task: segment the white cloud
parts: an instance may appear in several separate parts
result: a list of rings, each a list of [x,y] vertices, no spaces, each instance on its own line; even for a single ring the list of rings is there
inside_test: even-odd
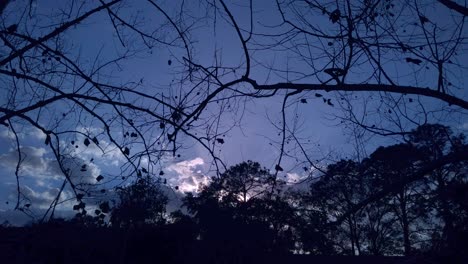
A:
[[[41,130],[35,127],[20,126],[16,126],[17,134],[17,136],[21,139],[29,139],[38,140],[39,142],[43,142],[46,138],[46,134]],[[4,138],[10,140],[15,140],[15,138],[14,134],[11,129],[4,126],[0,126],[0,138]]]
[[[41,177],[44,173],[49,174],[50,169],[48,162],[44,159],[44,155],[47,151],[43,148],[38,148],[29,146],[27,147],[22,147],[21,150],[22,160],[20,170],[24,173],[36,177]],[[0,166],[10,170],[15,170],[17,163],[19,158],[18,153],[15,149],[10,149],[7,153],[0,155]]]
[[[102,172],[97,165],[93,163],[86,162],[79,158],[69,158],[62,161],[64,169],[69,169],[69,174],[71,179],[74,184],[90,184],[96,182],[95,178]]]
[[[286,173],[286,181],[289,182],[295,183],[302,179],[303,177],[301,176],[297,173]]]
[[[49,188],[46,190],[42,192],[36,191],[29,187],[29,186],[24,185],[20,187],[21,192],[29,201],[29,202],[33,208],[36,208],[47,209],[58,194],[60,190],[59,188]],[[15,194],[11,196],[12,200],[13,199]],[[61,194],[61,198],[63,198],[64,194]]]
[[[309,174],[303,174],[303,175],[296,173],[286,173],[286,177],[285,180],[287,183],[284,187],[285,189],[283,190],[288,191],[294,191],[292,192],[301,191],[306,191],[310,188],[310,182],[311,181],[305,180],[309,178]]]
[[[193,172],[194,167],[195,167],[199,165],[203,165],[204,163],[203,159],[199,157],[196,158],[192,160],[189,160],[176,163],[169,166],[168,169],[176,172],[181,175],[190,174]]]
[[[200,168],[204,164],[204,160],[198,156],[197,158],[190,160],[184,161],[169,165],[167,168],[167,171],[174,175],[169,179],[169,183],[173,185],[179,186],[179,190],[182,192],[197,192],[201,186],[208,184],[209,180],[209,177],[203,174]]]
[[[46,139],[46,135],[43,131],[39,129],[34,127],[35,128],[32,128],[30,132],[27,134],[29,134],[35,138],[42,141]]]
[[[61,142],[62,144],[66,144],[70,145],[70,150],[72,150],[74,154],[84,160],[89,160],[92,158],[97,159],[98,162],[108,166],[118,166],[120,163],[125,161],[125,157],[117,147],[110,143],[105,140],[99,139],[99,148],[93,141],[87,146],[83,145],[84,137],[80,137],[75,141],[75,145],[71,145],[70,142]],[[76,145],[79,148],[75,148]]]
[[[3,126],[1,126],[0,131],[0,138],[4,138],[10,140],[14,140],[15,138],[14,134],[10,129],[6,128]]]
[[[38,210],[48,209],[59,193],[60,192],[60,188],[51,185],[43,186],[39,187],[35,186],[30,187],[29,185],[23,184],[20,187],[20,205],[23,206],[29,204],[27,208],[29,211],[37,213],[37,209]],[[68,200],[73,197],[73,195],[70,190],[64,189],[60,194],[59,203],[56,208],[60,210],[66,209],[70,210],[72,207],[71,203],[74,201]],[[5,190],[8,194],[7,198],[12,204],[16,203],[17,197],[17,186],[14,184],[7,184]]]
[[[461,127],[462,129],[467,130],[468,130],[468,122],[466,122],[462,124]]]
[[[22,160],[20,168],[20,174],[34,178],[38,181],[38,185],[41,185],[40,181],[49,180],[54,180],[63,179],[63,174],[58,162],[55,159],[47,157],[47,152],[45,148],[38,148],[30,146],[21,148]],[[100,169],[93,163],[86,162],[80,158],[69,157],[62,160],[63,167],[70,170],[70,177],[75,184],[88,183],[94,183],[96,178],[100,173]],[[0,156],[0,166],[10,171],[15,171],[18,160],[18,152],[14,149],[10,149],[10,151]]]

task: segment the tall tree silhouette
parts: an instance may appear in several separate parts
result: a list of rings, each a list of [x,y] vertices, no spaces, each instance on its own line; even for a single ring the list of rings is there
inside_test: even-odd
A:
[[[388,204],[388,198],[384,198],[372,204],[367,205],[359,211],[347,215],[342,224],[334,228],[330,235],[333,238],[335,246],[344,254],[359,255],[366,254],[381,255],[398,253],[398,245],[397,241],[394,237],[396,233],[394,229],[395,220],[391,216],[391,208]],[[365,166],[363,164],[349,160],[342,160],[328,166],[325,175],[321,176],[318,180],[312,183],[308,200],[328,216],[328,223],[332,222],[352,208],[355,204],[369,196],[377,187],[376,183],[377,179],[376,173],[367,173]]]
[[[381,189],[387,185],[402,181],[416,171],[417,163],[422,160],[425,153],[411,144],[399,144],[386,147],[381,147],[371,154],[369,158],[363,161],[367,173],[371,178],[374,188]],[[390,199],[386,199],[385,203],[390,206],[393,213],[401,228],[402,232],[399,232],[402,236],[405,255],[410,255],[412,246],[411,238],[411,234],[417,232],[416,228],[416,222],[424,219],[431,209],[427,207],[426,197],[420,193],[425,191],[424,185],[418,182],[401,186],[389,195]]]
[[[326,215],[331,226],[335,228],[331,235],[347,242],[341,245],[341,252],[353,254],[398,254],[402,252],[408,255],[425,250],[425,241],[433,237],[430,247],[438,254],[463,254],[459,247],[466,239],[465,228],[454,224],[466,221],[465,203],[461,202],[461,196],[454,191],[461,190],[465,187],[467,179],[465,158],[463,158],[466,148],[463,135],[454,135],[447,126],[428,124],[419,127],[408,135],[406,143],[379,148],[367,158],[360,162],[345,160],[329,165],[323,175],[312,182],[310,193],[304,196],[307,202]]]
[[[327,167],[326,174],[311,184],[310,195],[307,200],[325,213],[328,217],[335,218],[348,210],[358,201],[365,195],[364,191],[364,187],[361,183],[363,174],[360,173],[358,163],[348,160],[342,160]],[[360,214],[351,214],[344,220],[344,224],[340,227],[340,231],[334,234],[339,234],[339,240],[347,242],[341,243],[334,242],[341,247],[341,250],[353,255],[358,254],[363,250],[362,241],[362,229],[358,226],[362,219]]]
[[[455,226],[455,222],[463,222],[466,215],[466,211],[460,201],[456,189],[462,190],[468,181],[466,168],[468,164],[465,160],[457,163],[451,163],[433,170],[428,177],[428,194],[432,202],[432,206],[437,210],[437,216],[443,221],[443,226],[440,234],[443,242],[440,249],[447,254],[454,253],[459,247],[456,242],[457,232],[463,232],[464,228],[460,226]],[[418,127],[410,136],[410,141],[420,150],[426,153],[426,158],[422,161],[428,163],[432,162],[449,153],[461,150],[466,149],[465,138],[463,134],[458,135],[454,135],[450,128],[442,125],[434,124],[428,124]]]
[[[294,245],[292,239],[292,225],[294,217],[294,212],[288,204],[277,195],[273,199],[268,195],[274,182],[274,176],[256,162],[248,161],[231,167],[218,178],[214,178],[210,184],[204,187],[197,196],[190,194],[184,198],[184,204],[194,216],[200,228],[201,239],[214,246],[222,246],[222,251],[229,250],[249,252],[259,251],[259,253],[274,252],[278,253],[292,249]],[[220,244],[220,240],[225,242]]]
[[[113,227],[120,227],[124,228],[137,227],[141,227],[147,225],[160,225],[165,223],[166,219],[166,205],[168,201],[167,197],[161,190],[159,184],[155,182],[149,177],[142,177],[132,184],[126,187],[120,188],[117,191],[119,198],[118,204],[112,209],[111,218],[110,220]]]

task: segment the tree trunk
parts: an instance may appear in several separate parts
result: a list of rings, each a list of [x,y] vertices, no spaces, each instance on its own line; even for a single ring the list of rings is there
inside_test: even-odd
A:
[[[356,256],[355,250],[354,235],[354,231],[352,230],[354,230],[351,218],[350,216],[348,221],[349,225],[350,232],[351,248],[353,257],[355,254]]]
[[[443,233],[442,231],[442,236],[445,240],[445,246],[444,253],[453,254],[452,250],[456,247],[454,239],[455,234],[454,233],[453,221],[454,217],[451,212],[449,203],[447,201],[446,188],[446,184],[439,171],[437,176],[438,186],[438,198],[440,205],[440,213],[442,218],[444,222]]]
[[[401,223],[403,231],[404,247],[404,252],[405,256],[409,256],[411,253],[411,244],[409,236],[409,224],[406,205],[406,199],[405,194],[403,189],[402,193],[401,191],[399,197],[400,202],[401,218]]]

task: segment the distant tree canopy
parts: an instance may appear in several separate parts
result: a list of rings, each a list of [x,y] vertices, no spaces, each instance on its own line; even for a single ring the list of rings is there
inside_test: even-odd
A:
[[[220,240],[225,242],[219,245],[229,251],[233,248],[241,248],[246,251],[271,252],[286,252],[294,247],[294,242],[292,236],[292,231],[295,214],[292,208],[281,196],[282,191],[279,183],[275,186],[274,176],[266,168],[262,168],[258,162],[247,161],[228,168],[220,177],[216,178],[196,196],[189,194],[184,199],[184,205],[193,216],[200,229],[200,238],[216,245]]]
[[[166,195],[162,192],[158,183],[148,177],[142,177],[135,182],[127,187],[119,188],[117,192],[119,199],[118,203],[112,210],[110,222],[113,227],[120,227],[124,228],[137,227],[148,225],[160,225],[165,223],[166,219],[166,206],[168,199]]]
[[[468,242],[468,206],[466,196],[468,189],[468,166],[467,161],[454,159],[438,164],[440,160],[451,155],[461,148],[467,148],[463,134],[454,134],[448,127],[436,124],[426,124],[409,133],[405,142],[378,148],[363,161],[342,160],[329,164],[323,174],[310,180],[309,187],[306,191],[282,181],[274,181],[275,175],[255,161],[247,161],[230,167],[219,176],[215,177],[196,194],[188,193],[183,199],[183,209],[166,216],[165,209],[167,199],[156,185],[152,185],[150,180],[144,178],[118,191],[121,201],[112,211],[111,222],[113,227],[167,227],[168,233],[183,237],[188,246],[194,246],[197,241],[218,254],[261,254],[265,253],[286,254],[293,252],[307,252],[314,255],[437,255],[466,255],[465,248]],[[434,163],[440,165],[429,171],[423,169]]]
[[[453,135],[448,127],[430,124],[419,127],[409,135],[407,143],[378,148],[375,152],[361,162],[343,160],[328,166],[325,175],[313,182],[307,200],[326,212],[331,222],[340,219],[338,228],[341,232],[341,240],[346,239],[349,243],[341,243],[343,250],[361,254],[365,252],[379,255],[403,253],[407,255],[424,249],[449,254],[456,250],[460,254],[461,246],[466,244],[466,228],[461,226],[455,227],[455,222],[461,223],[466,220],[466,209],[455,189],[461,190],[465,188],[468,180],[467,161],[450,161],[422,174],[419,171],[445,155],[450,155],[458,148],[466,148],[464,135]],[[355,205],[360,205],[357,211]],[[457,246],[457,239],[461,239]],[[459,238],[454,230],[458,231]]]

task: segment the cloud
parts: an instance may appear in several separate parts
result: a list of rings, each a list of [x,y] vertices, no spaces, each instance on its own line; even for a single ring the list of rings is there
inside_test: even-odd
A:
[[[301,176],[297,173],[286,173],[286,178],[287,182],[293,182],[293,183],[297,182],[303,178],[302,176]]]
[[[14,226],[22,226],[30,224],[41,219],[43,215],[46,211],[46,209],[41,209],[35,210],[34,214],[29,216],[23,212],[18,210],[14,210],[8,209],[10,210],[0,210],[0,224],[8,224]],[[55,218],[70,218],[74,216],[75,212],[70,210],[66,211],[62,210],[57,210],[54,214]]]
[[[208,184],[209,180],[209,177],[203,174],[201,168],[204,164],[204,160],[198,156],[197,158],[172,164],[167,167],[167,171],[171,174],[169,174],[170,179],[168,180],[170,184],[178,186],[181,192],[197,192],[201,186]]]
[[[23,183],[20,187],[20,206],[21,210],[13,211],[17,198],[17,186],[14,184],[3,184],[2,192],[5,196],[1,197],[2,201],[6,198],[6,203],[2,204],[0,211],[0,223],[6,220],[12,224],[17,225],[21,225],[25,224],[25,221],[32,221],[41,219],[49,208],[59,193],[60,189],[51,185],[39,187],[36,186]],[[59,202],[56,207],[57,214],[70,214],[74,200],[72,199],[73,195],[70,190],[63,190],[60,194]]]
[[[461,127],[462,129],[467,130],[468,130],[468,122],[466,122],[462,124]]]
[[[69,174],[70,178],[74,184],[89,184],[96,183],[96,177],[100,175],[101,171],[97,165],[93,163],[87,162],[79,158],[69,158],[62,161],[63,166],[65,169],[69,169]]]
[[[76,143],[72,145],[70,142],[60,142],[66,146],[69,145],[72,152],[78,157],[84,160],[89,160],[92,158],[101,164],[109,166],[118,166],[120,163],[125,161],[125,157],[117,147],[105,140],[99,138],[99,148],[93,141],[87,146],[83,145],[84,137],[79,137],[72,142]],[[74,147],[78,145],[78,148]]]
[[[310,183],[311,182],[306,179],[310,179],[308,174],[290,173],[286,173],[285,178],[286,185],[283,186],[283,191],[290,192],[301,192],[308,191],[310,187]]]
[[[14,140],[15,138],[14,134],[10,129],[6,128],[3,126],[1,126],[0,131],[0,138],[3,138],[9,140]]]
[[[22,160],[20,169],[23,173],[37,177],[41,177],[44,173],[49,171],[50,164],[45,160],[44,155],[47,151],[43,148],[38,148],[29,146],[27,147],[22,147],[21,150]],[[0,155],[0,166],[10,170],[15,170],[19,157],[16,149],[10,149],[7,153]]]
[[[47,209],[60,192],[60,189],[55,187],[47,187],[44,191],[40,191],[34,190],[28,186],[24,185],[20,187],[21,192],[31,205],[31,208]],[[67,191],[62,191],[60,197],[60,201],[67,200],[65,199],[71,198],[71,193]],[[14,199],[16,194],[16,189],[12,190],[12,195],[10,195],[10,199]]]
[[[176,172],[181,175],[189,174],[192,173],[194,168],[200,165],[202,165],[204,164],[204,160],[202,158],[198,157],[197,158],[190,160],[180,162],[173,164],[168,167],[168,169]]]
[[[31,217],[20,211],[16,210],[0,210],[0,224],[9,224],[15,226],[23,226],[31,222],[32,221]]]
[[[60,180],[64,177],[58,162],[55,159],[47,157],[47,150],[44,148],[39,148],[30,146],[21,147],[22,160],[20,168],[20,174],[37,179],[40,186],[40,181],[49,180]],[[62,165],[65,169],[69,169],[69,175],[74,184],[82,184],[95,183],[95,179],[100,173],[100,169],[95,164],[85,161],[80,158],[66,157],[62,159]],[[4,154],[0,155],[0,166],[10,171],[14,171],[16,168],[18,160],[18,152],[14,149],[10,149],[10,151]]]
[[[26,134],[30,135],[39,140],[42,141],[46,139],[46,134],[41,130],[35,127],[34,127],[32,128],[31,128],[29,132]]]
[[[46,137],[46,133],[45,135],[44,132],[39,129],[35,127],[23,127],[17,130],[17,136],[21,139],[29,138],[31,139],[35,139],[40,141],[44,141]],[[11,129],[3,126],[0,126],[0,138],[4,138],[10,140],[15,140],[15,136]]]
[[[38,147],[26,146],[21,148],[22,158],[20,169],[20,179],[21,207],[30,204],[26,209],[36,220],[41,218],[57,196],[60,191],[61,186],[65,178],[57,161],[46,148]],[[0,207],[0,219],[8,220],[11,223],[18,225],[24,224],[25,218],[16,213],[10,212],[16,203],[17,197],[17,189],[14,173],[18,160],[18,153],[16,149],[12,148],[0,156],[0,176],[2,179],[0,182],[0,199],[3,203]],[[95,164],[89,162],[77,157],[67,156],[62,158],[61,163],[64,169],[69,169],[70,178],[73,183],[83,189],[87,189],[92,190],[96,188],[96,178],[100,173],[99,167]],[[56,212],[61,214],[68,215],[73,213],[71,209],[76,201],[68,184],[61,194],[59,202],[56,208]]]

